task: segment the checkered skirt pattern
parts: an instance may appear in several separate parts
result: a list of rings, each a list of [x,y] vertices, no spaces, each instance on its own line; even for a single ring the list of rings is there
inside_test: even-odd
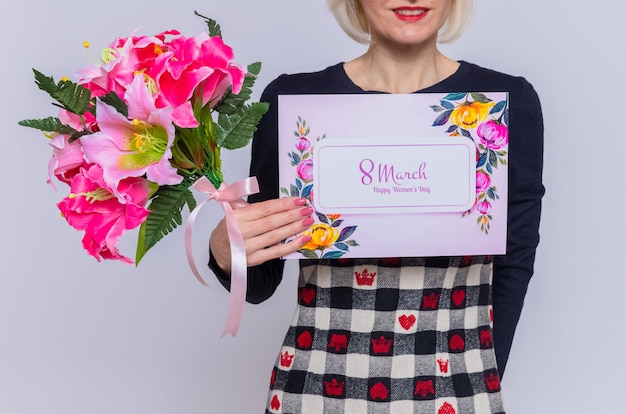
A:
[[[379,413],[390,414],[422,413],[427,414],[487,414],[504,413],[492,339],[491,258],[480,257],[300,261],[298,305],[272,373],[266,413],[303,414]]]

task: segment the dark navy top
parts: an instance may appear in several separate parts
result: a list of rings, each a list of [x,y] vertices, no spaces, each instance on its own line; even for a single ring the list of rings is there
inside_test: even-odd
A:
[[[415,93],[482,92],[508,92],[510,104],[508,162],[509,185],[508,202],[508,231],[506,255],[494,257],[493,283],[494,341],[497,363],[501,376],[504,371],[530,279],[533,273],[536,248],[538,244],[541,201],[544,191],[542,180],[543,156],[543,118],[539,99],[532,85],[522,77],[512,76],[478,66],[461,60],[460,66],[454,74],[438,83]],[[268,85],[261,96],[261,100],[270,104],[268,113],[263,117],[253,140],[250,176],[256,176],[260,186],[260,193],[250,196],[248,201],[256,202],[279,197],[278,166],[277,95],[302,94],[341,94],[382,93],[377,91],[364,91],[350,80],[343,68],[343,62],[317,72],[282,75]],[[259,303],[272,296],[282,279],[284,261],[278,259],[248,269],[247,300],[251,303]],[[229,288],[229,276],[219,269],[212,255],[209,265],[224,286]]]

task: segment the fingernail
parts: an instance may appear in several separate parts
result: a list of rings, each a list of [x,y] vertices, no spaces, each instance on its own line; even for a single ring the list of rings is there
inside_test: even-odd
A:
[[[304,198],[298,198],[294,200],[294,206],[302,206],[306,204],[307,200]]]
[[[312,236],[310,235],[306,235],[301,238],[301,242],[304,243],[306,243],[310,241],[311,239],[312,241]]]
[[[308,217],[302,221],[302,226],[304,227],[308,227],[312,225],[315,221],[312,217]]]
[[[313,208],[309,207],[305,208],[304,208],[301,210],[300,211],[301,216],[310,216],[313,212],[314,211]]]

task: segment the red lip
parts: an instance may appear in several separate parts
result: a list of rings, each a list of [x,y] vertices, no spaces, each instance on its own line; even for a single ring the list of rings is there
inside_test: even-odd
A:
[[[420,20],[424,18],[428,13],[429,9],[422,7],[416,6],[412,7],[408,6],[404,6],[393,9],[395,16],[399,19],[406,22],[415,22]],[[403,11],[422,11],[422,13],[416,14],[406,14],[400,13]]]

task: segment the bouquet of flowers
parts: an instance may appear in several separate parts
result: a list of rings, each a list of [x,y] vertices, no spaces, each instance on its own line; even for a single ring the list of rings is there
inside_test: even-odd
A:
[[[71,226],[85,232],[82,241],[85,250],[98,260],[109,259],[138,264],[147,251],[182,222],[182,209],[186,206],[193,212],[197,203],[189,187],[193,185],[214,197],[224,187],[219,150],[241,148],[249,143],[259,121],[268,108],[266,103],[249,102],[252,88],[261,66],[258,62],[245,68],[233,62],[233,50],[222,40],[220,26],[214,20],[194,12],[207,23],[208,31],[195,37],[186,37],[174,29],[151,36],[140,36],[135,33],[128,37],[115,39],[102,53],[101,61],[77,71],[75,82],[63,77],[59,82],[34,69],[36,85],[51,96],[59,110],[57,117],[22,120],[19,125],[40,129],[49,138],[53,154],[48,166],[48,182],[56,189],[53,178],[69,186],[69,194],[57,204],[63,216]],[[117,244],[124,232],[139,227],[135,261],[118,251]],[[241,191],[233,196],[233,190],[223,206],[246,195]],[[246,185],[249,194],[259,190],[252,185]],[[193,265],[194,274],[203,282]]]

